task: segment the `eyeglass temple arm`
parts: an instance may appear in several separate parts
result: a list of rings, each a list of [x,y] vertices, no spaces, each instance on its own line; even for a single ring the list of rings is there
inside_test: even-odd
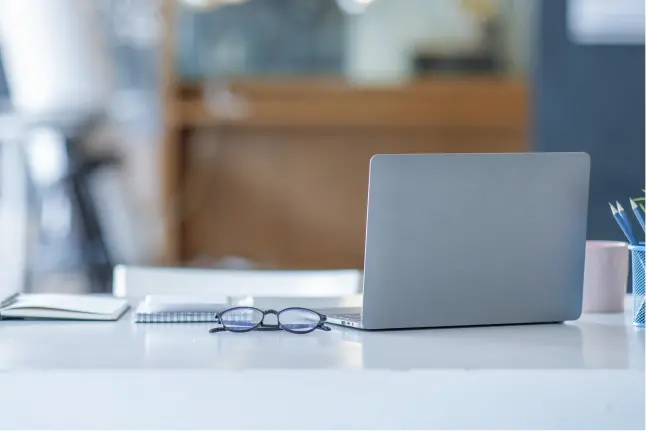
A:
[[[331,331],[331,328],[325,325],[327,321],[327,316],[324,315],[319,313],[321,320],[317,328],[325,331]]]

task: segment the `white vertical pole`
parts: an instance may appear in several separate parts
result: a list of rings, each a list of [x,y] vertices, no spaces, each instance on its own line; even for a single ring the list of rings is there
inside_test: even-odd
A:
[[[28,218],[27,209],[27,184],[20,146],[16,140],[10,138],[1,142],[0,171],[0,239],[0,294],[0,298],[22,290],[25,281],[26,255],[27,243],[26,239]]]

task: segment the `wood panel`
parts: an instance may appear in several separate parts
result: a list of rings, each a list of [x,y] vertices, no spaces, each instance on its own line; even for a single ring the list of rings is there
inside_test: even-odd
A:
[[[432,128],[318,127],[262,127],[219,126],[208,137],[186,146],[188,156],[184,170],[191,175],[183,235],[183,258],[188,261],[202,256],[217,259],[232,255],[246,257],[269,267],[286,268],[362,268],[363,262],[367,186],[369,158],[376,153],[476,152],[509,152],[526,150],[523,127],[508,128],[492,127]]]

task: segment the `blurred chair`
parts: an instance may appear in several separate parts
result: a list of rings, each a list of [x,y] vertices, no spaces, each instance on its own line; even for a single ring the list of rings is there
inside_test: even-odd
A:
[[[120,265],[115,268],[113,280],[113,294],[118,297],[141,297],[153,294],[180,294],[185,295],[218,294],[228,296],[266,296],[289,297],[336,297],[360,294],[362,287],[362,271],[354,270],[309,271],[267,270],[240,270],[140,267]]]
[[[99,169],[117,164],[117,159],[111,156],[91,157],[84,153],[85,141],[97,123],[90,120],[68,124],[64,121],[35,122],[28,127],[23,144],[26,156],[27,174],[29,179],[32,226],[29,230],[28,263],[26,278],[26,288],[30,291],[66,290],[74,280],[81,281],[75,293],[89,292],[104,292],[109,291],[114,263],[106,242],[98,214],[98,208],[90,188],[90,178]]]

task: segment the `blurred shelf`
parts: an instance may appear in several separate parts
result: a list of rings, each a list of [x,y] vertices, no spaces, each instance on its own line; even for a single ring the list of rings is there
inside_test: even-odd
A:
[[[163,84],[165,129],[162,145],[163,196],[166,207],[165,245],[162,258],[164,264],[181,265],[199,257],[218,259],[228,256],[241,256],[270,267],[296,269],[361,268],[363,263],[366,194],[370,156],[380,153],[513,152],[527,151],[529,92],[525,80],[505,77],[473,76],[421,78],[395,86],[356,85],[339,78],[321,77],[234,79],[202,83],[182,81],[176,74],[174,66],[172,19],[167,19],[167,42],[164,46]],[[190,138],[195,130],[210,130],[199,142]],[[174,0],[166,0],[165,16],[172,17]]]
[[[231,83],[227,88],[241,106],[237,109],[215,103],[207,107],[203,88],[198,84],[191,83],[181,84],[177,90],[174,110],[176,124],[188,127],[217,126],[222,125],[254,127],[258,126],[341,127],[436,127],[443,128],[488,127],[526,128],[528,97],[526,85],[521,81],[497,78],[472,78],[468,79],[425,79],[393,87],[361,86],[347,84],[340,80],[326,79],[303,79],[287,82],[256,81]]]

